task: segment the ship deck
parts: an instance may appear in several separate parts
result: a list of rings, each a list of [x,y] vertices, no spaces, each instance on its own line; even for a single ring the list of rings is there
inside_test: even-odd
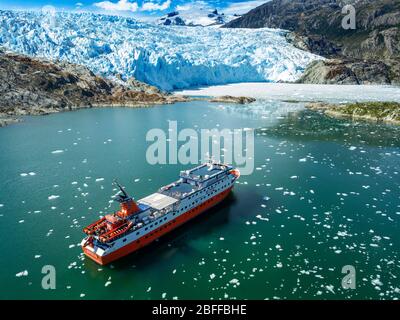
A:
[[[176,199],[181,199],[194,192],[194,191],[198,190],[198,187],[187,182],[179,181],[178,181],[173,184],[164,188],[160,192],[163,194]]]
[[[192,169],[193,170],[182,171],[180,175],[181,179],[175,182],[160,189],[159,193],[163,194],[176,199],[182,199],[203,187],[202,183],[215,176],[229,169],[229,167],[221,164],[210,163],[206,163]]]

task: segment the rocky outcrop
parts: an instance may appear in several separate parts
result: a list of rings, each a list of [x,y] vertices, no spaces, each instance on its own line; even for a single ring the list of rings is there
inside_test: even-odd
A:
[[[96,75],[84,66],[66,63],[55,63],[44,60],[35,59],[25,56],[8,52],[0,49],[0,118],[3,125],[9,123],[15,116],[45,114],[62,111],[99,106],[123,106],[134,107],[170,103],[186,99],[182,97],[164,94],[156,88],[133,79],[124,82],[116,80],[105,79]]]
[[[306,72],[310,75],[301,81],[315,83],[319,78],[324,83],[390,83],[399,84],[400,44],[400,1],[390,0],[362,0],[350,2],[341,0],[272,0],[252,10],[239,18],[228,23],[224,27],[237,28],[259,28],[263,27],[280,28],[291,31],[286,36],[287,40],[295,46],[333,60],[326,62],[313,63]],[[343,7],[348,3],[354,5],[356,12],[356,29],[345,30],[342,26],[342,21],[345,16],[342,12]],[[334,74],[341,70],[345,73],[329,78],[324,77],[325,73]],[[334,82],[336,78],[340,82]]]
[[[231,96],[227,95],[229,96],[222,96],[214,97],[209,100],[210,102],[227,103],[246,104],[252,103],[252,102],[256,101],[256,99],[249,97],[240,96],[240,97]]]
[[[298,83],[325,84],[400,84],[400,73],[394,72],[395,68],[400,68],[400,64],[395,61],[374,61],[339,59],[330,59],[328,60],[321,60],[312,62],[306,69],[301,78],[297,81]]]
[[[305,105],[308,109],[321,112],[328,116],[336,118],[347,118],[355,120],[362,120],[376,122],[381,122],[400,125],[400,103],[392,102],[365,102],[359,103],[337,104],[331,104],[318,102]]]

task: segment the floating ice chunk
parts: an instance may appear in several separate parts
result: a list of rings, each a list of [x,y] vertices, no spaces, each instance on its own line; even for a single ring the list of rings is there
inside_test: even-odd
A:
[[[19,220],[19,223],[24,223],[25,220]]]
[[[220,237],[219,240],[223,241],[224,239],[225,241],[224,237]]]
[[[111,285],[112,282],[111,281],[107,281],[105,284],[105,287],[109,287],[107,286]]]
[[[64,152],[64,150],[55,150],[50,153],[54,154],[59,154]]]
[[[21,177],[25,177],[29,175],[26,173],[21,173],[20,175]]]
[[[166,292],[162,293],[162,298],[165,299],[166,297],[166,293],[164,293]]]
[[[325,288],[332,293],[335,294],[334,290],[334,286],[332,285],[326,285]]]
[[[211,275],[210,273],[210,278],[211,280],[215,278],[216,275],[213,273]]]
[[[35,255],[34,258],[37,259],[41,257],[41,255]]]
[[[94,181],[99,182],[104,181],[104,178],[98,178]]]
[[[134,179],[134,182],[139,182],[141,180],[137,178],[138,179]]]
[[[146,292],[150,292],[152,288],[150,287],[149,286]]]
[[[35,176],[37,174],[34,172],[29,172],[28,174],[31,176]]]
[[[59,195],[52,195],[48,197],[48,200],[54,200],[60,197]]]
[[[303,158],[299,159],[299,162],[306,162],[307,160],[307,158]]]
[[[371,284],[375,286],[382,286],[383,284],[380,280],[378,276],[376,279],[371,280]]]
[[[16,274],[16,277],[28,276],[28,274],[29,274],[27,270],[23,270],[25,271],[22,271]]]
[[[85,295],[86,294],[82,293],[80,295],[81,298],[85,297]]]
[[[357,149],[357,147],[353,146],[352,146],[348,149],[351,151],[353,151]]]
[[[240,283],[238,279],[234,278],[235,279],[232,279],[228,282],[231,284],[236,285],[240,285]]]

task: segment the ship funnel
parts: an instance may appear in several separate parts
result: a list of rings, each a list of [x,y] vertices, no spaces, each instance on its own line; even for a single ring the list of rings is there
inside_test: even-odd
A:
[[[120,210],[118,213],[119,216],[124,217],[124,218],[129,216],[140,211],[141,211],[139,207],[135,201],[130,197],[122,186],[115,180],[114,179],[113,184],[116,185],[120,190],[120,194],[118,194],[114,200],[120,203]]]

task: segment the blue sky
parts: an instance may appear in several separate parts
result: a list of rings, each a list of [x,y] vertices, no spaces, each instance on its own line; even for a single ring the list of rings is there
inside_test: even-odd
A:
[[[0,0],[0,9],[40,9],[46,6],[52,6],[59,10],[64,10],[73,11],[77,10],[104,13],[125,15],[141,17],[152,16],[159,16],[171,11],[178,10],[189,10],[193,8],[217,9],[228,14],[232,14],[236,13],[241,14],[269,0],[252,0],[248,1],[244,0],[173,0]]]

